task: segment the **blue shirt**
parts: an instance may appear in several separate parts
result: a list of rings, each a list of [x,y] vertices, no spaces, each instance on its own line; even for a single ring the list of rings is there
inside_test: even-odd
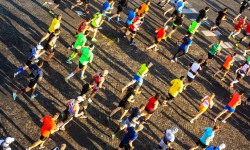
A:
[[[206,142],[207,137],[208,138],[212,139],[214,137],[214,133],[212,128],[211,127],[207,127],[206,126],[205,131],[201,138],[200,137],[200,141],[206,145],[209,145],[209,142]]]
[[[192,40],[188,37],[187,36],[182,39],[183,41],[179,48],[181,50],[186,51],[189,45],[190,47],[192,44]]]
[[[126,22],[126,23],[130,25],[130,23],[131,25],[133,21],[136,16],[136,13],[132,10],[130,10],[128,14],[128,16]]]
[[[126,135],[125,136],[122,141],[124,145],[125,144],[129,144],[129,141],[135,141],[137,139],[138,135],[138,134],[139,133],[135,132],[134,127],[128,127],[127,130],[128,131]]]
[[[37,50],[38,49],[34,48],[31,50],[31,54],[29,55],[29,59],[33,59],[31,58],[36,54]]]
[[[206,150],[220,150],[220,148],[215,146],[211,146],[205,149]]]
[[[180,2],[179,0],[176,4],[175,9],[178,13],[181,13],[183,8],[184,8],[184,4],[182,0]]]
[[[33,64],[29,66],[29,70],[31,71],[30,76],[31,79],[36,81],[39,79],[37,78],[43,77],[43,73],[41,69],[35,64]]]
[[[110,5],[108,1],[104,2],[102,7],[100,11],[102,13],[104,11],[109,11],[110,9]],[[106,15],[105,13],[104,17]]]

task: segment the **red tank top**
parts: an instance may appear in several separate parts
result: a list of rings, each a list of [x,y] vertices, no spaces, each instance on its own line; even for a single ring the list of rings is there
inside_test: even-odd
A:
[[[150,111],[154,110],[154,108],[158,100],[154,98],[156,97],[152,96],[149,100],[146,106],[146,108]]]

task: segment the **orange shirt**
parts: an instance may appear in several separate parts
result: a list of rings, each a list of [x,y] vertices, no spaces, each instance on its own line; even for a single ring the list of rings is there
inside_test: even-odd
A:
[[[145,3],[141,5],[140,8],[142,8],[138,11],[137,15],[139,16],[143,13],[148,11],[149,9],[149,8]]]
[[[228,106],[232,108],[236,108],[237,104],[237,103],[241,101],[241,97],[238,93],[234,93],[232,96],[232,97],[229,103],[228,102]]]
[[[42,126],[40,131],[42,136],[47,137],[49,137],[50,133],[50,131],[54,130],[55,128],[56,130],[56,124],[54,120],[53,120],[51,116],[46,116],[42,118],[43,126]]]
[[[229,64],[233,59],[234,58],[230,55],[228,55],[223,65],[223,67],[224,67],[229,70],[231,65]]]

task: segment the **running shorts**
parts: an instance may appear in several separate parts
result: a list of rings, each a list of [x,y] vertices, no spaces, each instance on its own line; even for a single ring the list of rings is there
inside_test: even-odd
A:
[[[162,38],[157,38],[156,36],[155,40],[155,44],[157,44],[161,42]]]
[[[130,102],[123,100],[122,99],[119,103],[118,107],[121,107],[125,110],[129,110],[131,105],[130,106]]]
[[[81,0],[81,2],[84,2],[82,3],[88,4],[89,2],[89,0]]]
[[[68,110],[68,108],[67,108],[60,114],[61,120],[64,124],[65,123],[69,121],[71,119],[72,119],[73,116],[71,116]]]
[[[54,50],[53,46],[52,46],[48,44],[47,44],[44,46],[44,50],[49,51],[47,52],[53,53],[54,51]]]
[[[208,59],[213,59],[214,55],[209,52],[208,53]]]
[[[216,20],[215,24],[217,25],[215,26],[220,26],[221,22],[221,20]]]
[[[242,30],[241,29],[241,27],[237,25],[233,27],[235,28],[234,29],[238,31]]]
[[[44,137],[42,134],[39,139],[42,141],[46,141],[48,138],[49,137]]]
[[[190,84],[194,79],[195,78],[192,78],[187,75],[187,79]]]
[[[166,100],[174,100],[174,97],[169,93],[168,94],[168,98],[167,96]]]
[[[246,32],[246,30],[244,30],[243,33],[244,36],[250,36],[250,33]]]
[[[123,11],[123,7],[119,4],[118,3],[117,10],[117,14],[119,14]]]
[[[132,148],[128,145],[130,144],[125,144],[121,141],[119,145],[119,148],[123,148],[125,150],[130,150]]]
[[[143,78],[142,78],[136,74],[135,73],[133,80],[135,80],[140,84],[144,83],[143,82]]]
[[[25,64],[25,65],[30,66],[32,62],[31,60],[27,60]]]
[[[86,94],[89,90],[89,83],[87,83],[83,85],[81,92],[80,96],[81,94],[81,96],[85,94],[86,96]]]
[[[128,30],[133,34],[137,34],[135,33],[137,32],[131,29]]]
[[[240,7],[240,11],[239,11],[241,15],[244,11],[245,11],[246,7]]]
[[[149,114],[153,114],[155,110],[148,110],[147,106],[146,108],[145,106],[145,111]]]
[[[86,66],[88,62],[85,62],[83,65],[80,61],[79,63],[79,67],[78,65],[79,69],[83,69],[84,67],[85,66]]]
[[[206,148],[209,146],[205,144],[199,140],[199,141],[196,142],[196,145],[200,147],[205,149]]]
[[[241,70],[240,69],[237,73],[237,78],[236,76],[237,80],[238,80],[242,79],[245,75],[245,72]]]
[[[230,69],[226,69],[223,65],[220,67],[220,70],[224,71],[228,71]]]
[[[58,5],[60,4],[61,0],[54,0],[54,3]]]
[[[224,109],[232,113],[236,112],[235,111],[235,108],[231,108],[230,106],[226,105]]]
[[[171,17],[174,17],[180,14],[178,12],[176,9],[171,15]]]
[[[33,79],[31,81],[30,79],[30,83],[29,81],[28,87],[33,88],[37,83],[37,81]]]
[[[206,106],[205,108],[203,104],[201,104],[200,107],[200,111],[205,112],[207,110]]]

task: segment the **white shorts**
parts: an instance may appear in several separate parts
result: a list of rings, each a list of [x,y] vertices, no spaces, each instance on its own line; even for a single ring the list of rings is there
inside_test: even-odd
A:
[[[163,150],[167,150],[168,146],[165,144],[163,140],[161,140],[159,144],[160,147],[161,145],[162,149]]]

